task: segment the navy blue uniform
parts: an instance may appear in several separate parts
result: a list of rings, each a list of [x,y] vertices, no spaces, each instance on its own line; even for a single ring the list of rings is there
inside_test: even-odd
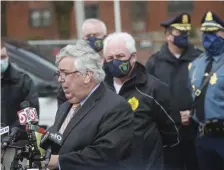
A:
[[[186,47],[183,48],[183,51],[178,58],[170,51],[169,46],[169,41],[162,46],[159,52],[152,55],[147,62],[146,66],[148,73],[153,75],[168,85],[171,96],[171,101],[172,107],[177,109],[178,111],[171,115],[175,122],[178,126],[180,130],[180,143],[174,147],[170,147],[164,148],[164,158],[167,170],[186,170],[198,170],[195,145],[195,140],[196,136],[197,126],[194,122],[187,126],[182,126],[180,114],[180,111],[191,110],[192,104],[191,87],[189,83],[188,64],[191,62],[201,54],[201,51],[195,48],[192,44],[186,43]],[[178,30],[178,31],[187,33],[190,28],[190,16],[186,14],[182,14],[162,23],[162,26],[169,29],[170,27]]]

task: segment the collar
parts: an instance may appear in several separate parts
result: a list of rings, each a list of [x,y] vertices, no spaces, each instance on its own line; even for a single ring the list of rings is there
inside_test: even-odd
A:
[[[223,53],[218,56],[213,57],[213,59],[216,63],[217,62],[223,57],[224,57],[224,53]],[[206,60],[210,59],[209,58],[206,54],[205,52],[205,54]]]
[[[13,82],[17,82],[19,79],[19,71],[18,71],[9,63],[8,67],[4,73],[3,74],[2,81],[6,81],[9,82],[7,81]]]
[[[165,60],[172,61],[170,62],[175,62],[180,60],[185,61],[193,61],[197,56],[195,47],[191,44],[189,44],[187,48],[184,50],[179,59],[176,58],[170,51],[168,47],[168,43],[165,43],[162,47],[159,53],[159,57]]]
[[[97,84],[90,92],[87,97],[84,98],[80,103],[81,107],[91,95],[99,86],[101,84]]]

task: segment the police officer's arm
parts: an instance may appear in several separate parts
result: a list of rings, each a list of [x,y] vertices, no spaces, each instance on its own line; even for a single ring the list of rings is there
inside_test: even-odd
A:
[[[154,73],[155,61],[158,54],[158,52],[154,54],[147,60],[147,61],[145,65],[145,67],[148,73],[154,75]]]
[[[39,118],[39,107],[38,94],[36,86],[34,84],[33,80],[26,74],[24,74],[22,78],[23,84],[23,100],[21,101],[28,101],[30,104],[30,106],[36,108],[38,116]]]
[[[163,143],[165,145],[174,145],[179,143],[179,131],[174,119],[172,118],[172,114],[176,115],[180,115],[178,110],[174,108],[171,107],[171,103],[170,101],[172,100],[170,95],[168,86],[160,81],[157,81],[156,85],[155,94],[154,104],[155,110],[157,110],[155,117],[156,117],[159,127],[159,129],[162,135]]]

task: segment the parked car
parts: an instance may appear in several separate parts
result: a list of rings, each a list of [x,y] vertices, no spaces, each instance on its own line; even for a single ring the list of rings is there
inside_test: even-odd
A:
[[[9,57],[11,62],[17,69],[27,73],[33,79],[36,86],[38,90],[39,95],[40,111],[40,124],[48,126],[52,125],[56,113],[57,107],[57,103],[56,96],[60,86],[56,79],[55,80],[54,74],[57,70],[57,67],[49,61],[43,56],[43,54],[38,51],[36,51],[29,46],[31,45],[24,46],[25,42],[20,42],[24,44],[22,46],[17,44],[19,44],[19,42],[17,41],[11,40],[7,39],[9,40],[5,40],[5,45],[7,48]]]

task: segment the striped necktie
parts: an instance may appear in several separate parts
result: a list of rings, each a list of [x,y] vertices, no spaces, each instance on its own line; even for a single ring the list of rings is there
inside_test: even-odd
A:
[[[63,123],[59,131],[59,133],[63,134],[64,132],[64,131],[72,118],[76,112],[77,112],[81,105],[79,104],[75,104],[77,105],[73,105],[70,110],[66,117],[66,118]]]

